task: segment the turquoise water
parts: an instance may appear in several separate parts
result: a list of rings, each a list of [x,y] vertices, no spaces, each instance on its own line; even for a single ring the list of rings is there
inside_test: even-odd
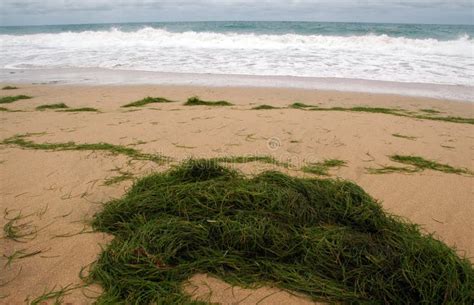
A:
[[[116,28],[126,32],[131,32],[136,31],[144,27],[149,27],[159,29],[164,29],[171,32],[187,32],[185,31],[226,33],[232,32],[237,33],[272,34],[326,35],[331,36],[341,36],[364,35],[370,34],[421,39],[431,38],[441,40],[452,40],[460,37],[466,35],[472,38],[474,35],[474,25],[437,25],[415,24],[386,24],[364,23],[306,22],[244,22],[234,21],[232,22],[195,22],[139,23],[105,24],[60,25],[42,26],[24,26],[0,27],[0,34],[24,35],[27,34],[71,32],[94,31],[103,31],[112,28]]]

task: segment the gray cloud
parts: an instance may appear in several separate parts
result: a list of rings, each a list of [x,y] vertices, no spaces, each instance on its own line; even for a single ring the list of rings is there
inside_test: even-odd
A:
[[[86,0],[79,1],[73,0],[3,0],[1,5],[2,9],[8,11],[30,11],[39,10],[43,11],[68,10],[97,10],[123,8],[144,8],[183,7],[207,7],[211,6],[215,7],[236,6],[247,5],[255,7],[266,7],[270,6],[281,7],[306,7],[329,6],[340,7],[397,6],[401,6],[417,8],[428,8],[438,7],[459,9],[466,8],[473,9],[473,2],[470,0],[411,0],[352,0],[354,1],[340,0],[266,0],[257,1],[251,0],[197,0],[193,1],[185,0]]]
[[[46,24],[63,23],[125,22],[139,21],[224,20],[292,20],[329,21],[402,22],[439,23],[473,23],[473,0],[331,0],[227,0],[123,0],[2,0],[0,4],[0,24],[17,24],[40,23]]]

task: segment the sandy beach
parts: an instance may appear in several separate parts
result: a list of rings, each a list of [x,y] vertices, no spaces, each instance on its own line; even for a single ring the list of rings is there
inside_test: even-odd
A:
[[[18,241],[4,237],[1,241],[0,304],[23,304],[51,290],[77,288],[82,282],[80,276],[113,237],[92,231],[88,223],[105,202],[123,195],[135,179],[156,171],[163,171],[188,158],[265,155],[290,164],[289,168],[256,162],[231,165],[249,175],[274,168],[294,176],[313,176],[300,170],[305,164],[330,159],[344,160],[347,165],[329,170],[331,177],[352,180],[379,201],[385,210],[420,225],[424,232],[430,233],[456,249],[461,256],[474,257],[474,185],[472,176],[430,170],[408,173],[372,174],[369,169],[398,164],[389,159],[390,154],[414,155],[458,168],[474,170],[474,128],[472,124],[417,118],[415,114],[436,116],[474,118],[473,103],[396,95],[278,88],[214,87],[147,85],[97,86],[7,84],[3,82],[0,86],[13,85],[19,89],[0,91],[0,96],[27,95],[33,98],[0,105],[9,110],[0,112],[0,142],[19,134],[36,143],[108,143],[133,148],[141,152],[169,157],[169,161],[161,164],[98,151],[51,151],[0,144],[0,226],[16,225],[25,235]],[[205,300],[225,304],[314,304],[307,299],[268,286],[257,290],[234,288],[219,280],[200,274],[191,279],[185,290]],[[364,106],[402,109],[409,116],[353,111],[310,111],[287,107],[296,102],[313,105],[323,108]],[[64,304],[91,304],[100,293],[100,287],[90,286],[71,290],[64,298]],[[235,105],[229,107],[183,106],[184,102],[193,95],[206,100],[225,100]],[[63,102],[70,108],[94,107],[99,112],[63,112],[53,109],[38,111],[35,107]],[[177,102],[149,104],[142,107],[120,107],[148,96],[166,98]],[[278,107],[270,110],[251,110],[263,104]]]

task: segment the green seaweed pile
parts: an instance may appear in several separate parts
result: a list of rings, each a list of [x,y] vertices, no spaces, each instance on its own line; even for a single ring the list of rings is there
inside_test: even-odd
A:
[[[223,100],[217,101],[209,101],[201,100],[199,97],[195,96],[189,98],[186,103],[183,104],[186,106],[232,106],[233,104],[229,102]]]
[[[27,99],[31,99],[32,97],[24,95],[18,95],[14,96],[6,96],[0,97],[0,104],[12,103],[19,100]]]
[[[121,106],[122,108],[135,107],[140,107],[148,104],[157,103],[170,103],[175,101],[160,97],[149,97],[149,96],[143,99]]]
[[[248,178],[211,160],[190,160],[165,173],[156,173],[137,181],[124,197],[105,203],[103,211],[94,216],[93,225],[95,229],[116,236],[92,266],[89,280],[102,284],[104,291],[97,304],[204,304],[193,300],[183,292],[183,285],[189,277],[197,273],[210,273],[230,283],[247,287],[255,287],[268,284],[305,294],[315,300],[356,304],[473,304],[474,269],[469,261],[458,256],[454,250],[431,236],[422,234],[417,226],[386,213],[377,202],[355,184],[339,180],[294,178],[275,171],[264,172],[252,178]]]

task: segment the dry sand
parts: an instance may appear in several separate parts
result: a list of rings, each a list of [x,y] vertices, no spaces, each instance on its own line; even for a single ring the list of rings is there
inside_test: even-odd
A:
[[[410,219],[469,257],[474,257],[474,186],[472,177],[429,171],[412,174],[368,174],[366,168],[392,164],[387,156],[395,153],[417,155],[444,163],[473,170],[474,125],[423,120],[380,114],[345,112],[315,112],[292,109],[262,110],[248,110],[253,106],[263,104],[286,106],[296,101],[323,106],[343,106],[356,105],[398,107],[413,111],[423,108],[437,109],[447,115],[474,117],[473,104],[399,96],[289,89],[243,88],[217,88],[170,86],[52,86],[19,84],[20,89],[0,92],[1,96],[21,94],[32,95],[33,99],[0,105],[25,112],[0,112],[0,139],[27,133],[46,133],[30,137],[35,142],[64,142],[91,143],[104,142],[131,146],[148,153],[161,153],[178,161],[191,156],[204,157],[257,154],[271,155],[280,160],[290,159],[294,167],[300,167],[304,162],[335,158],[346,160],[348,166],[331,171],[332,176],[353,180],[381,202],[387,211]],[[112,156],[104,152],[76,151],[51,152],[0,145],[0,211],[5,214],[0,220],[1,227],[20,212],[25,217],[16,223],[26,223],[22,231],[35,230],[30,240],[20,242],[0,238],[0,284],[8,283],[0,288],[0,304],[22,304],[54,288],[80,284],[79,272],[100,254],[100,247],[112,238],[100,233],[90,233],[86,223],[107,199],[120,197],[132,183],[127,181],[109,186],[104,186],[104,180],[117,175],[116,168],[134,173],[137,177],[168,168],[144,161],[131,161],[123,156]],[[195,275],[185,289],[204,299],[225,304],[272,304],[312,304],[308,300],[271,288],[262,288],[256,291],[231,287],[221,281],[202,275]],[[93,299],[87,298],[101,293],[99,287],[72,290],[63,301],[70,304],[91,304]],[[185,107],[182,102],[194,95],[213,100],[224,99],[236,104],[231,107]],[[35,111],[35,106],[62,102],[72,107],[97,107],[101,113],[78,112]],[[140,108],[119,108],[124,104],[147,96],[160,96],[173,99],[178,103],[153,104]],[[270,166],[254,163],[237,166],[249,175]],[[33,256],[15,259],[9,265],[6,255],[42,252]],[[395,133],[417,137],[413,140],[394,137]],[[280,169],[295,175],[305,176],[301,171]],[[279,145],[269,147],[269,140]]]

